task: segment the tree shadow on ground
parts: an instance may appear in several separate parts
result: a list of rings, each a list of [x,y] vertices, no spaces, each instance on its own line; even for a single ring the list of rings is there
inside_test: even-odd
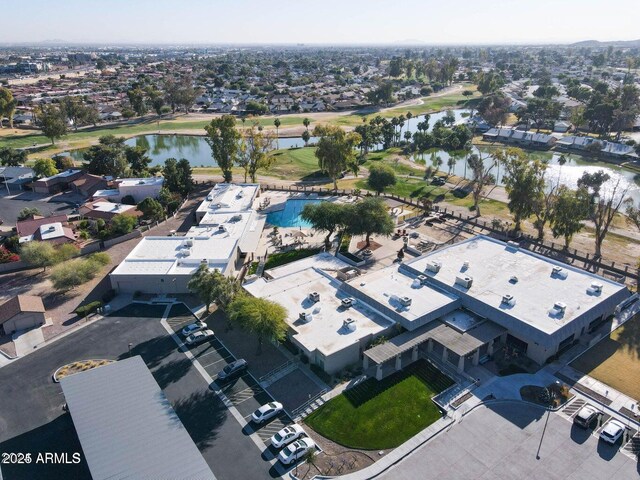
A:
[[[488,402],[485,406],[490,410],[522,429],[539,420],[543,417],[546,411],[545,407],[531,405],[518,402],[507,402],[496,401],[494,402]]]
[[[149,369],[153,369],[159,366],[164,358],[165,358],[177,349],[177,346],[171,337],[167,335],[157,336],[136,345],[132,345],[130,355],[128,351],[122,354],[118,358],[118,360],[129,358],[133,356],[140,355],[143,359]]]
[[[6,463],[2,465],[2,472],[5,479],[20,480],[45,479],[52,480],[65,480],[72,479],[77,480],[92,479],[70,415],[64,414],[46,424],[12,438],[0,444],[0,452],[31,453],[32,462],[28,464],[18,464]],[[47,453],[67,453],[69,462],[71,462],[73,453],[80,453],[81,462],[77,464],[51,463],[37,463],[37,455]]]
[[[618,336],[618,342],[624,345],[625,347],[634,351],[638,361],[640,361],[640,314],[636,314],[634,317],[626,322],[621,329]]]
[[[152,372],[153,375],[162,390],[171,384],[176,382],[185,376],[193,366],[191,360],[185,357],[178,360],[173,360],[167,363],[165,363]]]
[[[218,431],[227,418],[228,412],[224,405],[213,392],[206,390],[205,391],[197,392],[175,403],[174,409],[195,443],[201,450],[210,447],[218,435]]]

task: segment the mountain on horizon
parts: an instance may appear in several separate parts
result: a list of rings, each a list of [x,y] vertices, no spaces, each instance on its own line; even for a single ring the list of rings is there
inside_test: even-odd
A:
[[[573,43],[568,46],[575,47],[587,47],[591,48],[598,47],[609,47],[607,46],[622,47],[636,48],[640,47],[640,39],[635,40],[621,41],[609,41],[587,40]]]

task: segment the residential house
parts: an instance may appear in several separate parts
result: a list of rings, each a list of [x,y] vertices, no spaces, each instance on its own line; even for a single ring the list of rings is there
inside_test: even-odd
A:
[[[19,237],[19,243],[24,243],[35,240],[40,241],[47,241],[54,244],[68,243],[76,241],[76,237],[68,221],[67,215],[59,215],[48,217],[34,216],[29,219],[18,221],[16,225],[16,230]]]
[[[103,177],[85,173],[84,173],[70,184],[71,190],[85,197],[91,197],[96,191],[107,188],[108,184],[107,180]]]
[[[135,205],[129,205],[118,203],[114,203],[104,200],[99,200],[92,202],[88,202],[79,208],[79,214],[84,218],[95,220],[102,219],[109,223],[116,215],[125,214],[137,217],[142,216],[142,212],[137,209]]]
[[[555,136],[540,133],[528,132],[519,130],[512,128],[492,128],[483,134],[483,138],[485,141],[506,143],[507,144],[531,148],[549,148],[553,146],[557,140]]]
[[[70,187],[71,182],[77,179],[83,175],[83,170],[69,169],[52,176],[39,179],[32,183],[33,192],[47,194],[53,194],[68,190]]]
[[[0,178],[7,192],[19,191],[24,189],[25,185],[33,181],[34,173],[31,168],[20,166],[15,167],[11,166],[0,167]]]
[[[19,330],[24,330],[41,326],[45,323],[45,315],[46,311],[41,298],[42,297],[30,295],[17,295],[0,306],[0,335],[7,334],[11,334]]]

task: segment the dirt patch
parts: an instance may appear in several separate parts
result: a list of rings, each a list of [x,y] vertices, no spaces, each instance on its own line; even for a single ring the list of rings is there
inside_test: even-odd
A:
[[[356,246],[358,250],[362,250],[366,248],[370,249],[370,250],[374,251],[382,246],[382,245],[372,240],[371,239],[370,244],[367,248],[366,244],[366,240],[365,242],[364,240],[357,243]]]

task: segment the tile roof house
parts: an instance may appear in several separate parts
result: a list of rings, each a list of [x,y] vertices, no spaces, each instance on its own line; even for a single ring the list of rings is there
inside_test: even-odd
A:
[[[107,188],[108,184],[107,180],[103,177],[86,173],[83,174],[71,182],[70,185],[71,190],[86,197],[91,197],[97,191]]]
[[[37,193],[49,194],[58,193],[69,189],[70,183],[82,176],[83,174],[82,170],[69,169],[50,177],[47,177],[36,180],[33,184],[33,191]]]
[[[58,215],[56,216],[46,217],[34,216],[30,219],[18,221],[16,225],[16,230],[19,237],[19,242],[22,243],[35,240],[44,241],[48,241],[54,244],[68,243],[76,240],[75,234],[69,224],[67,215]]]
[[[137,209],[135,205],[129,205],[118,203],[114,203],[104,200],[98,200],[94,202],[88,202],[79,208],[79,214],[83,217],[95,220],[102,219],[108,222],[112,220],[116,215],[123,214],[139,217],[143,215],[143,213]]]
[[[514,145],[543,148],[548,148],[554,145],[557,139],[554,136],[540,133],[528,132],[511,128],[492,128],[483,134],[483,139],[487,141],[496,141]]]
[[[45,313],[46,311],[41,298],[37,296],[27,295],[17,295],[0,306],[0,334],[9,334],[19,330],[23,330],[40,326],[45,323]]]

